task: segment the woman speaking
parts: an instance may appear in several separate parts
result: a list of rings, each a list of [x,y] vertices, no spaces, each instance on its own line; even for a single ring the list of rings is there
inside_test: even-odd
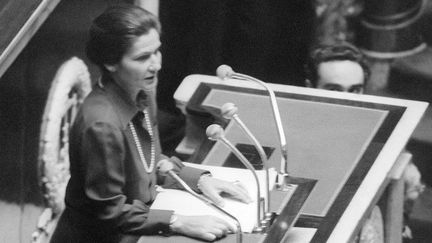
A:
[[[65,199],[66,206],[50,242],[136,242],[140,235],[165,234],[175,233],[210,241],[214,240],[236,230],[223,220],[213,216],[187,216],[177,215],[168,210],[153,210],[149,208],[156,197],[156,185],[173,188],[180,188],[171,177],[159,174],[155,168],[158,161],[168,158],[173,163],[177,174],[193,189],[204,194],[218,204],[224,204],[219,194],[224,192],[246,203],[252,201],[242,186],[211,177],[207,172],[184,166],[178,159],[165,157],[161,152],[156,117],[156,89],[158,81],[157,74],[161,67],[160,38],[161,27],[157,18],[145,10],[133,5],[117,5],[109,8],[94,20],[89,32],[89,40],[86,47],[87,57],[101,69],[101,77],[82,105],[70,133],[70,167],[71,177],[67,187]]]

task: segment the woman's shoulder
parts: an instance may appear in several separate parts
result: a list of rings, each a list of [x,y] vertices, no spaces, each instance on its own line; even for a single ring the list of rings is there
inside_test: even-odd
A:
[[[97,122],[109,123],[113,125],[121,126],[121,122],[119,121],[117,113],[114,106],[109,98],[98,90],[93,90],[87,97],[83,103],[81,107],[80,115],[81,121],[88,126]]]

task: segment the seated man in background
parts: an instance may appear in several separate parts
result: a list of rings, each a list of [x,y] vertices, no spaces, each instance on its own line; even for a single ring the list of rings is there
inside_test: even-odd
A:
[[[361,52],[354,46],[343,41],[342,43],[333,45],[323,45],[319,46],[311,52],[306,68],[307,79],[306,82],[306,86],[315,88],[338,91],[356,93],[363,93],[370,73],[369,68],[366,63]]]
[[[307,87],[352,93],[363,94],[370,74],[369,68],[361,51],[354,46],[346,42],[341,42],[330,45],[322,45],[318,46],[312,50],[305,68],[307,79],[304,83]],[[405,225],[403,235],[404,238],[412,238],[410,230],[407,224],[413,203],[422,191],[424,187],[421,182],[421,174],[414,164],[410,162],[405,169],[403,176],[405,186],[404,205],[404,215]],[[373,234],[362,233],[358,240],[361,242],[382,242],[384,239],[371,239],[379,235],[376,223],[377,218],[382,218],[379,208],[375,206],[371,215],[362,228],[361,232],[368,232]]]

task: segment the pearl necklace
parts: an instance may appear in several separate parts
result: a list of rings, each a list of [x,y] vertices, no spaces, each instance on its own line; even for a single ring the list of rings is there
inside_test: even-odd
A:
[[[149,115],[147,109],[144,109],[144,115],[145,123],[146,127],[151,139],[151,157],[150,166],[148,166],[142,149],[142,146],[139,139],[135,128],[132,122],[129,122],[129,126],[133,136],[136,147],[137,148],[140,159],[144,166],[146,172],[151,174],[153,170],[155,165],[155,145],[152,126]]]

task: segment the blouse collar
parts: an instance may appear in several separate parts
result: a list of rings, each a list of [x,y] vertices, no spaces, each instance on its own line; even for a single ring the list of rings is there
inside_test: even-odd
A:
[[[107,75],[103,75],[101,82],[98,82],[97,86],[106,92],[108,96],[112,101],[113,106],[117,113],[122,124],[123,128],[127,128],[128,124],[137,113],[143,110],[146,106],[145,95],[141,95],[145,92],[144,91],[140,91],[137,96],[137,100],[133,101],[124,89],[115,82]]]

